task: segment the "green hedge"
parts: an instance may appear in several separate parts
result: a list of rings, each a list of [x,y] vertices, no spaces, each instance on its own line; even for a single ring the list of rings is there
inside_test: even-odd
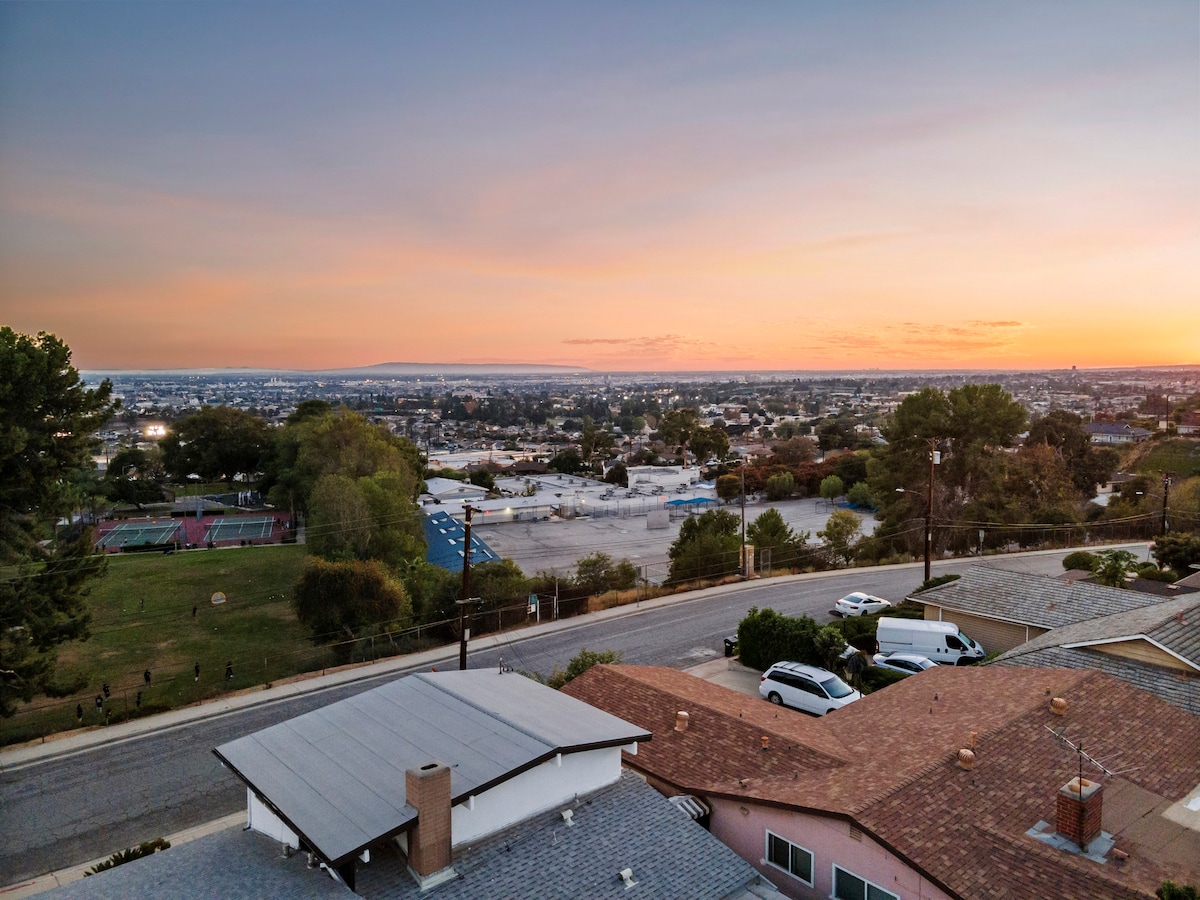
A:
[[[753,606],[738,627],[738,646],[740,659],[743,664],[763,671],[775,662],[789,660],[828,669],[834,668],[845,645],[845,639],[838,625],[821,626],[808,616],[796,617],[784,616],[769,608],[760,610]]]
[[[865,694],[872,692],[909,677],[907,674],[895,670],[877,666],[871,666],[860,675],[860,690]]]

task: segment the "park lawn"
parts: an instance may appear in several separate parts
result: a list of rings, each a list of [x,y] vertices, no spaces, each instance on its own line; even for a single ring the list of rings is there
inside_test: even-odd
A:
[[[55,681],[62,686],[83,682],[83,690],[64,701],[42,697],[34,702],[40,730],[55,731],[76,727],[75,704],[82,701],[85,725],[103,724],[104,716],[93,702],[105,682],[111,687],[106,709],[112,721],[182,705],[321,667],[326,653],[310,644],[307,631],[296,619],[290,605],[291,590],[305,562],[303,545],[274,545],[174,553],[111,554],[107,574],[90,584],[91,638],[60,646]],[[212,604],[212,595],[220,590],[227,598],[224,603]],[[226,679],[227,665],[232,663],[233,678]],[[194,675],[194,665],[200,664],[199,681]],[[28,720],[36,716],[19,714],[17,718]],[[146,686],[145,671],[152,675]]]

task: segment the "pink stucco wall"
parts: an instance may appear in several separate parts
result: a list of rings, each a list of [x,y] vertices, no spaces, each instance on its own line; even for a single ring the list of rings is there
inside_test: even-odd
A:
[[[934,885],[899,858],[865,834],[859,839],[851,838],[851,826],[844,820],[776,809],[751,803],[723,800],[709,800],[712,806],[711,831],[720,840],[753,865],[786,895],[801,900],[830,897],[832,893],[833,864],[838,865],[906,900],[953,900],[949,895]],[[788,873],[765,862],[766,834],[768,830],[813,853],[813,887],[808,887]]]

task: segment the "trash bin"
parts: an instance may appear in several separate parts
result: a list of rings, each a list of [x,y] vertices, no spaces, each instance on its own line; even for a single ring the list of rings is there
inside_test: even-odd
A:
[[[725,657],[730,657],[734,656],[736,650],[737,638],[736,636],[732,636],[724,638],[724,653]]]

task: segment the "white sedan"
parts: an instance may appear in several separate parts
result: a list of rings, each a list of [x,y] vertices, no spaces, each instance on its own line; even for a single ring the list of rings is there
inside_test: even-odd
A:
[[[914,674],[929,669],[937,667],[937,663],[922,655],[904,653],[882,654],[875,654],[872,661],[877,666],[908,674]]]
[[[860,616],[883,611],[890,607],[891,603],[885,599],[879,597],[856,591],[845,596],[837,601],[834,608],[835,613],[844,616]]]

